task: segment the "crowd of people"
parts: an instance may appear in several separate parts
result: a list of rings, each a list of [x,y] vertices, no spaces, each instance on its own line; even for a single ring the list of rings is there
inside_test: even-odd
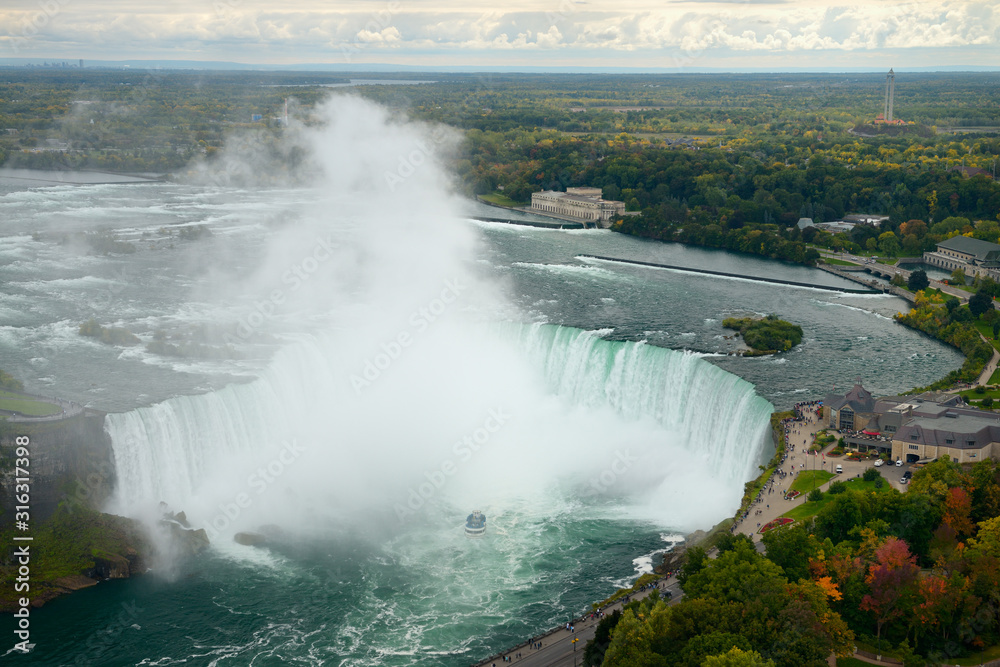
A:
[[[809,425],[822,417],[823,401],[803,401],[795,404],[793,408],[794,416],[783,419],[779,423],[784,442],[784,452],[777,466],[768,477],[747,509],[737,517],[730,529],[731,533],[736,533],[745,520],[762,515],[765,511],[770,509],[769,497],[781,489],[794,474],[797,464],[791,461],[795,459],[796,446],[790,442],[790,436],[804,434]],[[782,494],[783,500],[792,500],[795,496],[789,496],[787,490]],[[759,530],[763,522],[757,522],[756,529]],[[805,464],[801,463],[797,465],[804,470]],[[785,463],[790,463],[786,470]]]
[[[809,414],[817,417],[821,417],[823,408],[823,401],[816,400],[814,401],[804,401],[796,403],[793,407],[793,411],[796,415],[796,419],[801,421]]]

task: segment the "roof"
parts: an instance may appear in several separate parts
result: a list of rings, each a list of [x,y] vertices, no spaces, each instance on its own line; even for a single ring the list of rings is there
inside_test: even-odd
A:
[[[953,410],[940,417],[916,417],[907,422],[896,434],[895,440],[935,446],[978,449],[994,442],[1000,441],[1000,422],[995,414],[983,411],[963,410]],[[975,412],[982,414],[969,414]]]
[[[827,397],[826,403],[833,410],[840,410],[845,407],[849,407],[856,413],[870,413],[874,411],[875,401],[871,393],[864,389],[860,383],[856,383],[852,389],[843,396],[831,395]]]
[[[801,217],[798,221],[797,226],[801,229],[814,225],[813,219],[806,217]]]
[[[573,201],[584,203],[601,204],[615,204],[624,203],[613,200],[606,200],[597,195],[585,195],[556,191],[542,191],[531,194],[533,197],[538,196],[555,199]]]
[[[976,175],[984,175],[989,177],[993,177],[990,171],[985,169],[974,167],[959,166],[955,165],[949,169],[953,171],[959,171],[966,177],[970,177]]]
[[[1000,258],[1000,245],[993,243],[965,236],[957,236],[944,240],[937,244],[937,248],[944,248],[956,252],[973,255],[976,260],[984,261],[988,259],[993,260]]]

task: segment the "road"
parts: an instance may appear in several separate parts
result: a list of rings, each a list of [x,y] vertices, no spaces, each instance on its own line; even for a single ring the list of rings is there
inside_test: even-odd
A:
[[[869,268],[880,273],[889,275],[900,274],[905,281],[909,278],[911,271],[893,265],[877,262],[869,263],[867,258],[852,255],[848,253],[836,253],[827,251],[820,253],[822,257],[836,259],[853,263],[864,268]],[[940,281],[931,279],[930,286],[939,289],[943,292],[956,297],[963,303],[967,303],[971,293]]]
[[[536,639],[542,643],[541,649],[532,649],[526,643],[475,664],[475,667],[493,667],[494,665],[517,664],[523,667],[575,667],[582,663],[584,647],[589,640],[593,639],[599,620],[577,620],[574,627],[575,632],[571,632],[562,627]],[[669,602],[674,605],[680,600],[683,594],[675,577],[658,582],[663,590],[670,591],[672,596]],[[656,589],[651,588],[645,591],[633,594],[629,600],[644,599]],[[605,613],[609,614],[623,606],[623,601],[618,601],[605,608]],[[503,663],[504,656],[512,658],[510,663]]]

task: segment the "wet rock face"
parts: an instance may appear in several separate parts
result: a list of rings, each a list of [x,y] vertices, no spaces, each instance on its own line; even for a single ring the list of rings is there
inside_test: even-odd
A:
[[[95,567],[86,573],[88,577],[99,580],[116,579],[125,579],[137,573],[135,566],[139,561],[137,552],[133,549],[129,549],[128,555],[112,554],[94,558]]]
[[[0,421],[0,461],[14,463],[16,448],[16,437],[28,437],[30,455],[32,520],[44,521],[52,515],[61,502],[74,506],[99,510],[111,495],[116,480],[111,440],[104,430],[105,413],[88,410],[69,418],[54,421],[17,423]],[[14,483],[15,469],[13,465],[4,465],[0,471],[0,510],[14,506]],[[13,520],[13,511],[2,511],[0,515],[0,530]]]
[[[176,513],[166,510],[160,521],[161,525],[167,527],[174,546],[181,555],[196,555],[209,546],[210,541],[205,530],[201,528],[195,530],[187,520],[185,512],[181,511]]]
[[[263,546],[268,542],[268,538],[260,533],[248,532],[238,532],[233,538],[236,543],[246,546]]]

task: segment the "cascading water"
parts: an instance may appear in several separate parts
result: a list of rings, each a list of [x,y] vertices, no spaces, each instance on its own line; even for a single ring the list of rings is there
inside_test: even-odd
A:
[[[697,355],[640,344],[602,340],[599,334],[561,326],[509,324],[490,326],[451,324],[412,348],[366,393],[356,386],[359,368],[336,335],[310,338],[286,347],[258,380],[198,396],[181,397],[107,418],[117,466],[119,508],[136,508],[163,500],[208,523],[216,507],[238,494],[271,485],[267,507],[283,504],[290,492],[313,513],[335,498],[337,506],[381,510],[400,501],[395,486],[418,488],[425,479],[434,479],[444,460],[454,459],[469,484],[454,483],[436,495],[466,499],[476,477],[506,470],[505,458],[530,465],[531,473],[510,472],[541,487],[597,480],[612,466],[615,479],[632,459],[643,461],[642,469],[628,469],[632,489],[607,489],[636,503],[664,502],[663,491],[685,489],[677,474],[694,479],[713,478],[730,506],[759,461],[771,407],[750,384],[700,359]],[[461,434],[445,422],[449,415],[468,430],[492,408],[503,410],[512,419],[474,461],[471,451],[458,446]],[[689,523],[674,502],[655,513],[670,526]],[[435,371],[450,380],[442,386],[426,379]],[[382,421],[401,420],[403,428],[388,428]],[[680,457],[697,468],[684,470]],[[313,476],[324,469],[336,477]]]
[[[726,480],[745,480],[756,467],[773,406],[755,393],[751,384],[702,360],[700,355],[647,345],[608,341],[592,333],[559,326],[534,325],[510,327],[509,333],[532,358],[543,366],[549,388],[572,403],[585,407],[609,405],[626,420],[632,421],[650,417],[681,441],[688,450],[702,454],[708,465]]]

